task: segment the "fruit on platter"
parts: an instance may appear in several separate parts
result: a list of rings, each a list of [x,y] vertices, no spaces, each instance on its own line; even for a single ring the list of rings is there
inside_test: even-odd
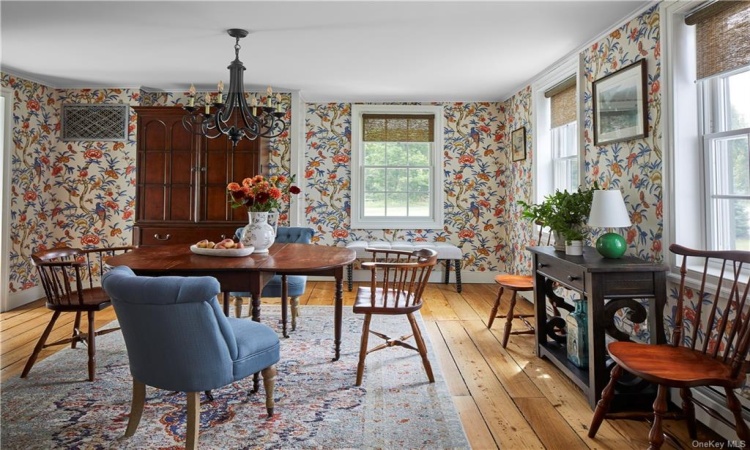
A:
[[[245,246],[240,242],[236,242],[231,239],[225,239],[217,243],[205,239],[196,243],[195,246],[199,248],[212,249],[241,249]]]
[[[211,249],[215,247],[215,243],[210,241],[206,239],[204,239],[194,244],[199,248],[206,248]]]
[[[240,242],[235,242],[234,240],[227,238],[217,243],[213,248],[216,249],[239,249],[244,248],[244,245]]]

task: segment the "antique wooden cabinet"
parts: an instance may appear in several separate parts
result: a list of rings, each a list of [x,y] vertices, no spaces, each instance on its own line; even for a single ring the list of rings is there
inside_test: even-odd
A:
[[[182,121],[185,111],[178,107],[136,107],[137,119],[136,200],[136,216],[133,233],[134,245],[158,245],[166,243],[192,243],[204,239],[217,241],[234,235],[235,228],[248,224],[247,212],[243,208],[232,209],[227,197],[226,185],[232,181],[240,182],[245,178],[261,173],[261,141],[243,139],[233,150],[231,143],[225,136],[209,139],[191,132],[184,127]]]

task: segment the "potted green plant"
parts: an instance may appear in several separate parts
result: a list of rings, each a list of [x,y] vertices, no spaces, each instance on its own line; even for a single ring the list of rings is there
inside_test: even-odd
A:
[[[591,189],[583,190],[579,188],[574,192],[556,190],[553,194],[546,196],[543,202],[536,204],[529,204],[523,201],[518,202],[523,208],[522,217],[529,219],[533,222],[542,224],[550,229],[555,236],[555,244],[556,250],[564,250],[565,241],[584,240],[584,226],[589,214],[593,197],[593,191],[599,188],[595,183]]]

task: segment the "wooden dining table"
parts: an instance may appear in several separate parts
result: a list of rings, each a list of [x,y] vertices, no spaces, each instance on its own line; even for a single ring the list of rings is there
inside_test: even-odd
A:
[[[129,266],[137,275],[150,276],[213,276],[219,281],[223,295],[224,313],[229,314],[230,292],[249,292],[251,296],[252,320],[260,321],[261,314],[260,302],[262,289],[277,273],[283,276],[298,275],[331,276],[335,278],[334,321],[334,360],[339,360],[342,329],[343,283],[344,268],[356,259],[355,251],[341,247],[295,243],[274,243],[267,253],[238,257],[207,256],[194,254],[187,244],[172,244],[153,246],[142,246],[127,253],[109,258],[106,263],[111,266]],[[282,288],[282,319],[285,329],[286,321],[286,282]]]

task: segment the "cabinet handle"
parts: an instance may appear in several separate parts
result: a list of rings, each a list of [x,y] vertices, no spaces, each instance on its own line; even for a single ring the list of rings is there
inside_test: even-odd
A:
[[[549,264],[541,263],[538,264],[538,268],[541,268],[539,269],[549,266]]]
[[[166,234],[166,236],[162,238],[160,234],[156,233],[154,236],[155,239],[161,241],[166,241],[170,239],[171,237],[171,235],[170,234]]]
[[[570,275],[567,277],[568,281],[574,281],[579,279],[581,278],[576,276]]]
[[[226,239],[226,236],[227,235],[223,234],[220,236],[222,240]]]

